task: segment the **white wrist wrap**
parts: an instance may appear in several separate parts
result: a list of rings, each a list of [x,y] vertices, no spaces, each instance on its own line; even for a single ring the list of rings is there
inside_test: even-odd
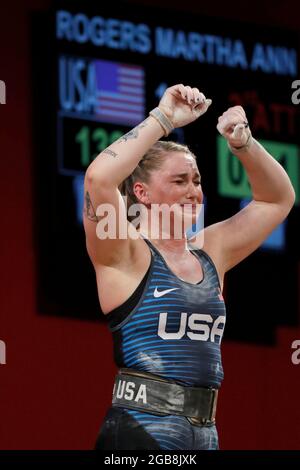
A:
[[[153,117],[161,126],[164,131],[164,134],[166,138],[172,131],[173,131],[174,127],[171,122],[167,117],[159,108],[160,107],[157,107],[150,111],[149,115]]]

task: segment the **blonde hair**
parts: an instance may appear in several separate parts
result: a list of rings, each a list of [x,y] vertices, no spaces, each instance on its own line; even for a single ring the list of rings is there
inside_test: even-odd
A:
[[[171,141],[157,141],[144,155],[135,169],[119,186],[119,190],[123,196],[127,196],[127,211],[132,204],[136,204],[140,202],[134,193],[133,188],[136,181],[148,183],[150,179],[152,172],[161,169],[165,157],[168,152],[184,152],[192,156],[196,161],[196,157],[186,145],[181,144]],[[129,222],[134,217],[127,216]]]

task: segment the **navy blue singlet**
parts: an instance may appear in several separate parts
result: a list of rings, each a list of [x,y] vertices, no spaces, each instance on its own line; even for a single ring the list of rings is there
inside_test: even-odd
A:
[[[172,379],[184,384],[219,388],[223,377],[220,346],[224,328],[226,311],[220,288],[219,280],[214,264],[208,255],[200,249],[191,251],[200,261],[203,272],[203,279],[197,284],[193,284],[180,279],[172,272],[157,249],[150,241],[144,238],[151,251],[151,265],[144,279],[144,287],[137,303],[125,317],[119,317],[117,323],[113,313],[107,315],[114,342],[114,355],[117,366],[141,370]],[[121,311],[122,306],[116,310]]]
[[[141,370],[165,377],[186,385],[212,387],[219,388],[223,377],[220,348],[225,322],[225,307],[215,266],[209,256],[202,250],[191,251],[198,258],[203,270],[203,279],[197,284],[192,284],[177,277],[170,269],[159,252],[148,239],[144,239],[151,251],[151,264],[139,286],[126,302],[106,315],[113,335],[115,359],[117,366]],[[193,424],[184,416],[159,416],[141,411],[112,406],[108,411],[97,438],[95,448],[101,450],[218,450],[218,436],[215,424],[208,426],[198,426]]]

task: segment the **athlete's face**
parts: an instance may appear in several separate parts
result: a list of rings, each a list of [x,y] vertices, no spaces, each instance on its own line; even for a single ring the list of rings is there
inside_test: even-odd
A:
[[[195,159],[190,155],[184,152],[169,152],[165,157],[163,164],[160,170],[153,171],[150,180],[148,184],[143,183],[140,187],[141,192],[139,194],[144,196],[142,201],[147,204],[166,204],[170,206],[176,204],[180,212],[180,219],[184,213],[185,223],[188,223],[188,227],[196,222],[199,211],[199,205],[197,211],[196,204],[201,204],[203,200],[203,194],[201,184],[201,177]],[[137,183],[137,190],[140,184]]]

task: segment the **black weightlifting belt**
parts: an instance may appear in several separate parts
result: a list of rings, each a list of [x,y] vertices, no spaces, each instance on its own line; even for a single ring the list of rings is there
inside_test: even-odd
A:
[[[215,421],[218,390],[210,388],[183,386],[177,383],[155,375],[131,369],[120,369],[115,379],[112,402],[113,406],[138,410],[158,415],[182,415],[188,418],[191,423],[199,425],[212,425]]]

